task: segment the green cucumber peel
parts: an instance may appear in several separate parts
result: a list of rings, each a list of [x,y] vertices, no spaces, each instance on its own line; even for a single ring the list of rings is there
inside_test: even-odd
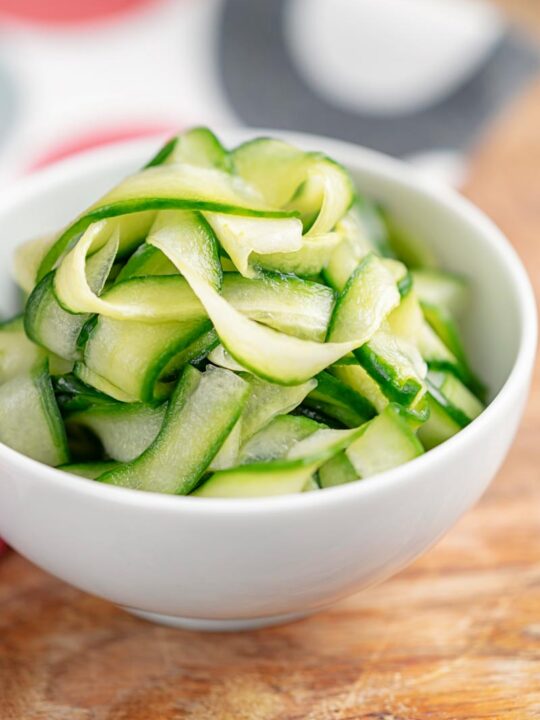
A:
[[[280,459],[269,462],[259,462],[243,465],[217,472],[196,489],[193,495],[200,497],[257,497],[302,492],[311,477],[323,463],[344,449],[363,432],[363,427],[349,430],[337,430],[323,429],[317,430],[293,445],[285,459]]]
[[[304,400],[304,404],[327,417],[332,417],[346,427],[355,427],[372,418],[377,412],[369,400],[326,371],[316,375],[317,387],[312,390]]]
[[[98,477],[99,482],[155,492],[187,494],[193,490],[239,418],[249,393],[249,385],[233,373],[222,369],[214,369],[201,373],[189,365],[184,370],[169,403],[161,430],[152,444],[136,459]]]
[[[264,379],[285,385],[294,385],[304,382],[367,340],[378,328],[385,314],[400,298],[394,283],[386,281],[395,295],[389,293],[378,303],[376,312],[367,313],[355,322],[356,338],[336,343],[319,343],[301,339],[281,333],[252,321],[233,308],[212,286],[190,260],[182,245],[182,234],[177,225],[160,228],[159,232],[150,235],[147,242],[161,249],[185,277],[204,306],[225,348],[239,364]]]
[[[161,165],[145,169],[127,179],[90,208],[69,226],[64,231],[49,250],[40,265],[37,278],[39,280],[52,269],[74,239],[86,232],[92,224],[122,216],[149,211],[172,210],[198,210],[252,217],[287,218],[294,217],[294,212],[272,208],[251,197],[247,197],[245,190],[231,180],[231,176],[217,170],[187,165]],[[208,189],[213,184],[217,187],[212,194]]]
[[[114,461],[95,461],[91,462],[69,463],[58,466],[58,469],[70,474],[93,480],[97,479],[99,476],[117,467],[118,463]]]
[[[60,465],[67,462],[69,458],[65,428],[56,402],[46,361],[39,361],[33,368],[14,377],[0,385],[0,441],[12,448],[33,459],[52,466]],[[32,422],[28,423],[30,417]]]

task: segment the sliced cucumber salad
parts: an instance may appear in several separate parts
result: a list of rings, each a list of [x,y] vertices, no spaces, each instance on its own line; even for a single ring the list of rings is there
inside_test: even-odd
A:
[[[305,152],[278,139],[259,138],[228,151],[208,128],[195,128],[173,139],[140,170],[124,180],[56,234],[28,242],[16,252],[15,275],[27,299],[23,313],[0,325],[0,441],[34,459],[97,482],[145,491],[219,498],[261,497],[315,491],[361,480],[407,462],[451,437],[483,411],[485,388],[470,366],[460,332],[460,317],[470,300],[467,279],[436,268],[433,253],[408,234],[386,211],[357,192],[345,168],[319,152]]]

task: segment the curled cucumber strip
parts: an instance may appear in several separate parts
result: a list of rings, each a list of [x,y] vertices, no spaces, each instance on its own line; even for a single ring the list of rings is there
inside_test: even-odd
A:
[[[291,210],[280,210],[267,204],[241,178],[216,169],[176,163],[146,168],[127,178],[99,200],[64,230],[41,262],[38,273],[38,280],[51,270],[76,236],[84,232],[93,224],[102,220],[147,211],[168,209],[205,210],[240,215],[270,217],[291,217],[295,213]]]
[[[212,228],[222,246],[228,254],[239,272],[245,277],[255,277],[258,273],[250,261],[253,254],[262,255],[270,255],[274,253],[287,253],[298,251],[302,248],[302,224],[300,220],[295,218],[286,218],[278,219],[238,217],[221,213],[205,213],[204,216]]]
[[[399,294],[391,277],[387,287],[394,289],[382,294],[386,301],[378,299],[376,309],[367,306],[364,311],[359,307],[350,337],[340,342],[320,343],[289,336],[251,320],[235,309],[193,266],[191,248],[185,249],[186,241],[181,225],[161,225],[159,230],[151,233],[147,239],[148,243],[161,250],[173,263],[186,279],[206,310],[224,346],[236,361],[262,378],[284,385],[298,384],[306,381],[354,349],[364,344],[377,330],[388,313],[399,301]],[[372,265],[378,262],[373,255]]]
[[[312,192],[319,193],[321,198],[320,209],[313,223],[307,232],[307,236],[315,236],[329,232],[348,209],[353,199],[352,183],[347,173],[336,163],[326,158],[316,159],[308,171],[309,175],[304,188],[313,188]],[[294,207],[294,202],[290,205]]]
[[[56,272],[54,280],[54,289],[56,297],[64,309],[72,313],[96,313],[112,319],[123,320],[163,322],[178,320],[190,320],[206,316],[204,309],[185,280],[174,276],[144,282],[144,279],[127,281],[116,285],[101,297],[94,292],[88,281],[86,272],[88,253],[92,249],[95,238],[101,233],[101,222],[90,227],[77,244],[66,256]],[[116,231],[110,241],[118,237]]]
[[[63,307],[71,313],[96,313],[110,318],[124,320],[165,322],[172,320],[190,320],[204,315],[204,310],[186,283],[179,278],[168,279],[169,293],[163,293],[163,278],[157,285],[150,283],[137,287],[137,293],[125,293],[125,285],[116,285],[103,299],[94,293],[87,280],[86,273],[87,256],[97,241],[102,239],[106,220],[91,226],[64,259],[56,272],[55,281],[55,294]],[[151,232],[158,233],[165,222],[167,227],[179,225],[182,229],[185,253],[189,253],[190,262],[196,272],[207,278],[210,285],[217,288],[221,286],[222,274],[215,243],[206,241],[211,232],[202,217],[193,213],[172,213],[159,214]]]
[[[300,214],[308,237],[329,233],[345,213],[354,201],[355,193],[351,178],[342,166],[320,153],[305,152],[280,140],[268,138],[259,138],[237,147],[233,153],[233,162],[239,174],[252,186],[256,188],[267,202],[278,207],[285,207]]]
[[[252,258],[253,265],[262,269],[295,274],[301,277],[317,276],[326,268],[335,250],[343,240],[337,232],[330,232],[326,234],[313,237],[303,236],[301,246],[298,250],[285,252],[274,252],[266,254],[253,253]]]

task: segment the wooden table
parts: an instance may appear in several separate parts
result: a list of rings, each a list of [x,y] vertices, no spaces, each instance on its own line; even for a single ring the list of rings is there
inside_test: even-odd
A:
[[[540,718],[540,377],[537,371],[525,420],[506,464],[486,496],[436,548],[389,582],[339,604],[326,613],[286,627],[235,635],[197,634],[160,628],[135,619],[52,578],[14,554],[0,562],[0,720],[314,720],[460,720]],[[465,192],[501,225],[521,254],[540,289],[540,82],[494,128],[473,161]]]

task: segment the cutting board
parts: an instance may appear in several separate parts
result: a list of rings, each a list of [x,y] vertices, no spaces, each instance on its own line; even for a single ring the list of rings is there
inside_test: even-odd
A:
[[[107,603],[88,596],[43,573],[13,553],[0,561],[0,720],[408,720],[540,719],[540,376],[537,371],[526,416],[510,456],[487,494],[438,546],[390,581],[336,605],[325,613],[285,627],[234,635],[190,633],[162,628],[134,619]],[[540,283],[540,82],[493,128],[474,158],[464,192],[501,225],[523,258],[538,290]]]

